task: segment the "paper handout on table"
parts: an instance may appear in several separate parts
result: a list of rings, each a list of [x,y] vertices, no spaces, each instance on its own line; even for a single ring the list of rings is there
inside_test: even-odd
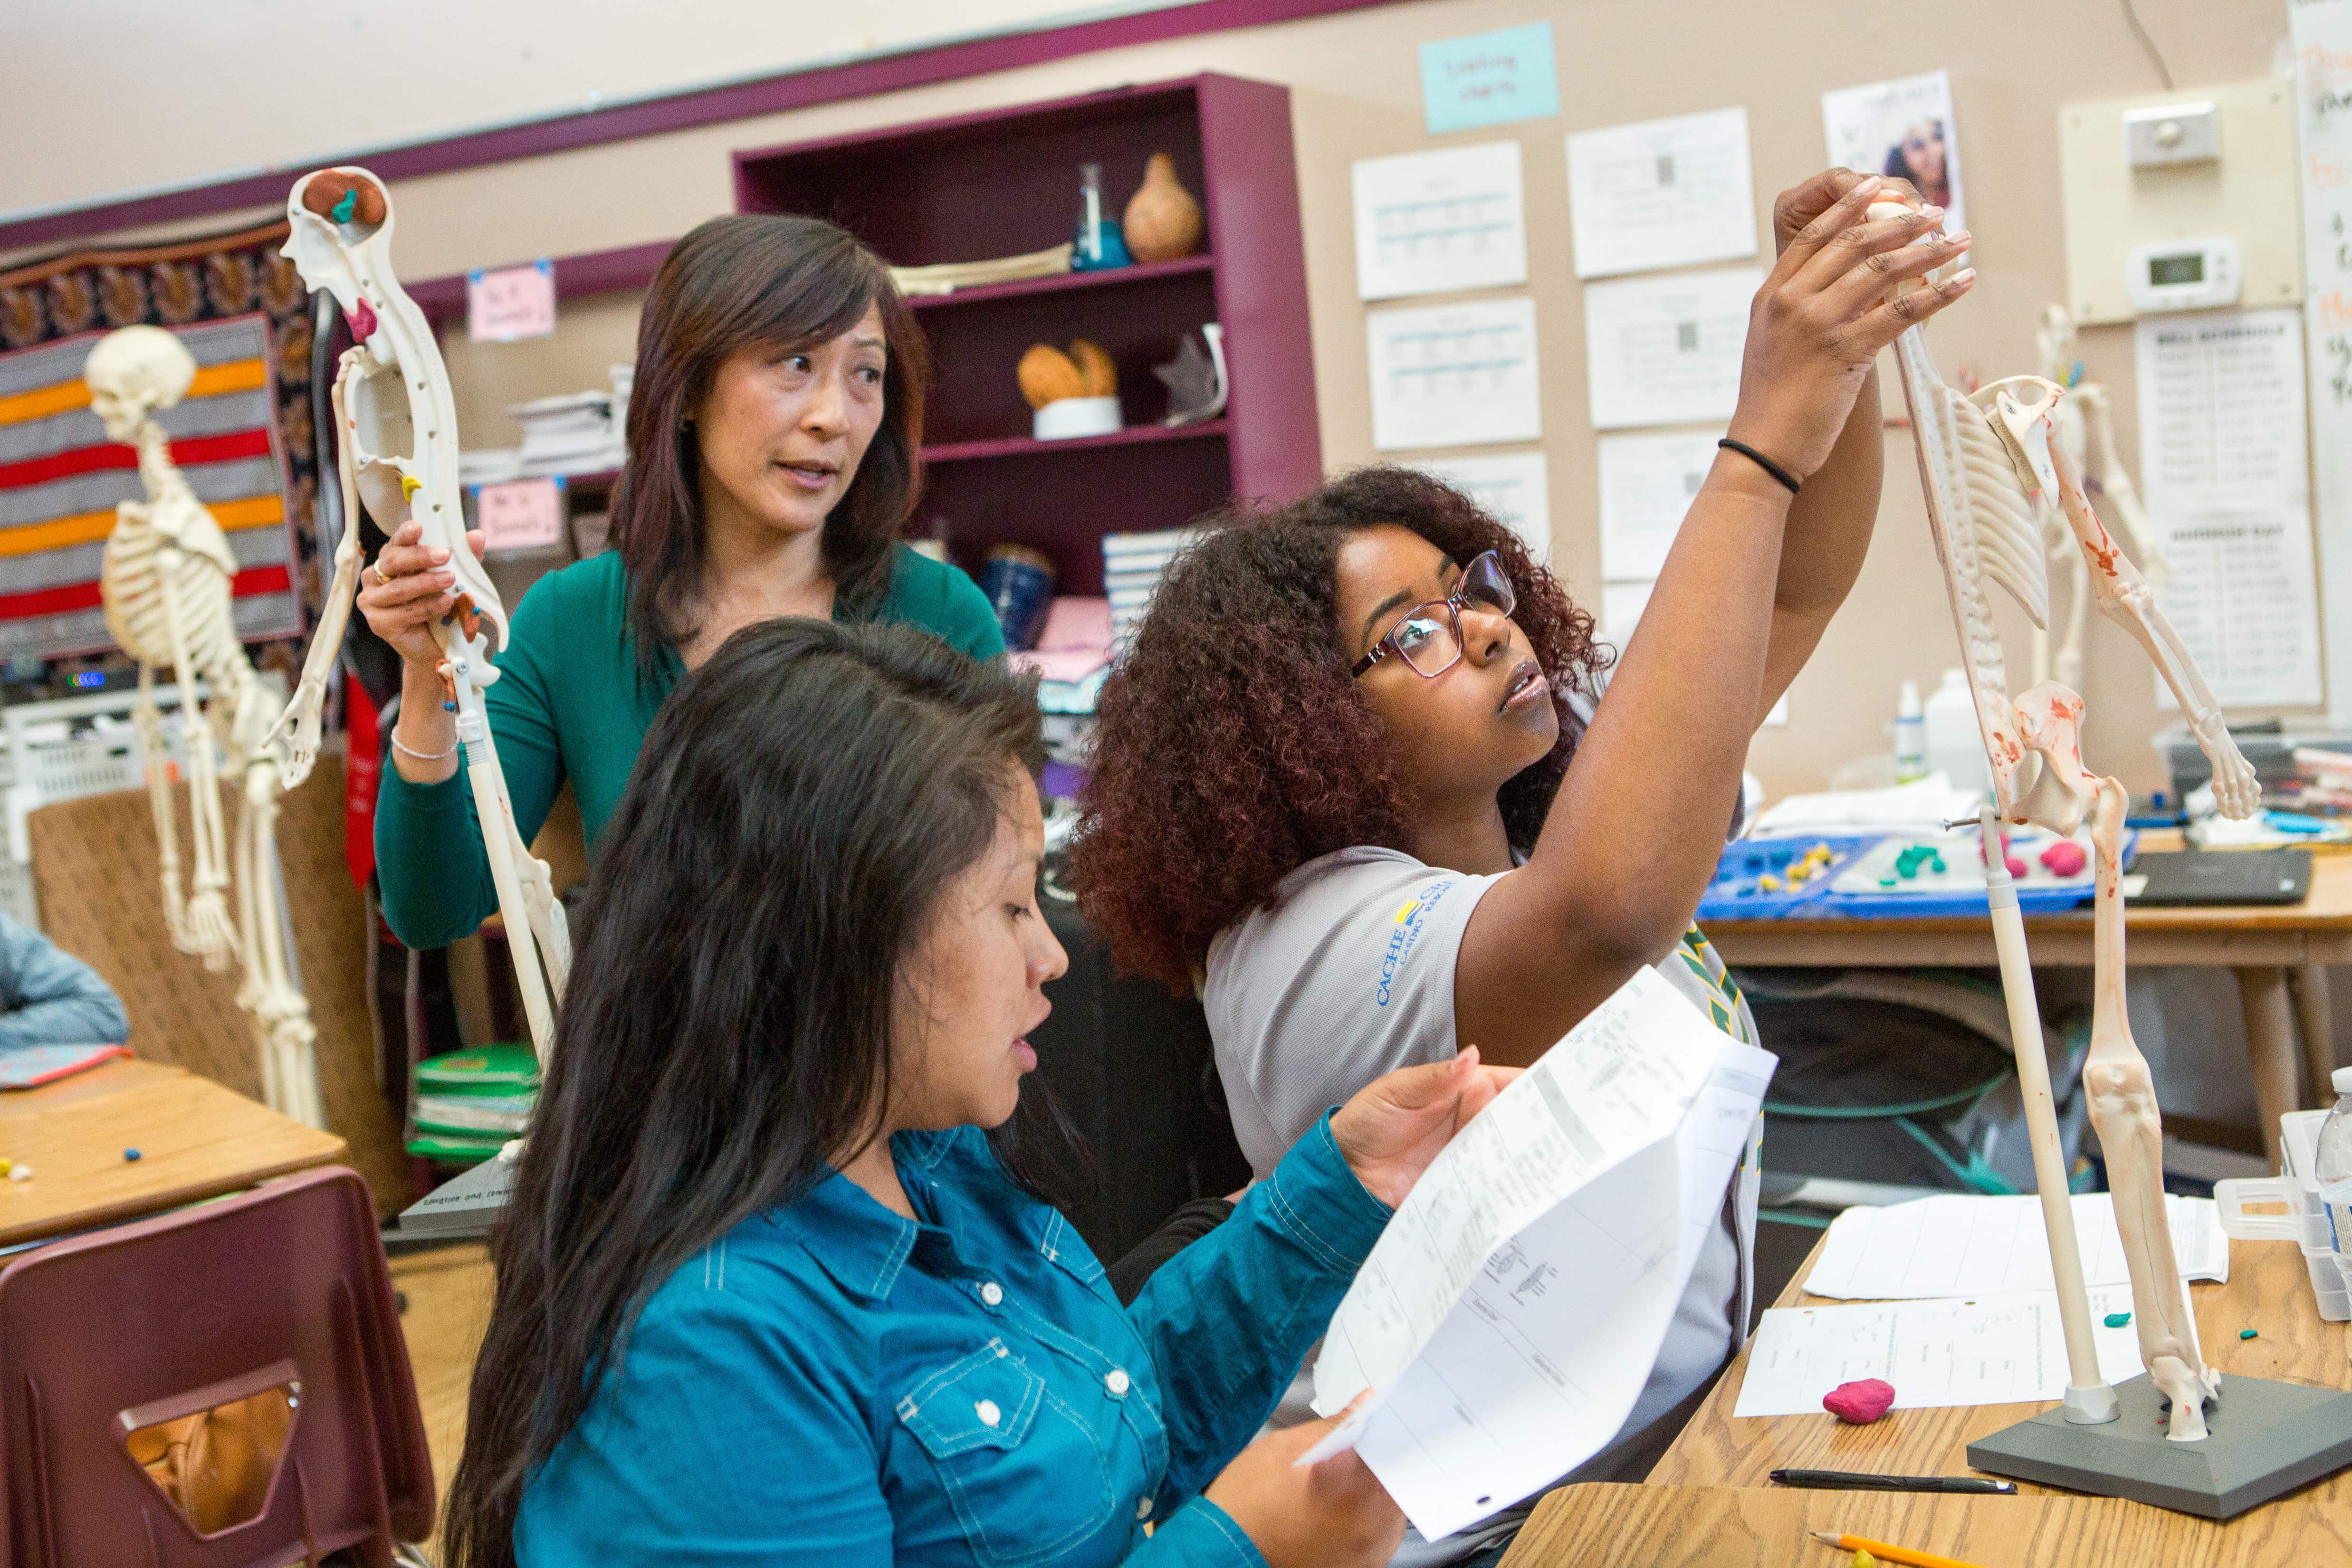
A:
[[[1948,1299],[1771,1310],[1763,1313],[1733,1413],[1739,1417],[1820,1413],[1822,1397],[1844,1382],[1877,1377],[1895,1387],[1895,1409],[2011,1404],[2060,1399],[2070,1372],[2056,1292],[2040,1291]],[[2134,1310],[2129,1286],[2104,1286],[2088,1290],[2095,1352],[2103,1379],[2117,1384],[2143,1371],[2135,1325],[2106,1328],[2104,1317]]]
[[[1398,1211],[1335,1314],[1315,1372],[1315,1409],[1329,1415],[1368,1387],[1373,1398],[1301,1460],[1303,1464],[1353,1446],[1425,1538],[1435,1540],[1514,1503],[1600,1450],[1616,1435],[1640,1394],[1747,1139],[1776,1058],[1723,1036],[1662,977],[1643,969],[1513,1084],[1446,1146]]]
[[[2046,1229],[2038,1197],[1951,1194],[1886,1206],[1849,1208],[1832,1224],[1822,1251],[1803,1288],[1811,1294],[1844,1300],[1921,1299],[2054,1289]],[[2229,1245],[2218,1224],[2213,1200],[2168,1194],[2165,1198],[2176,1258],[2183,1279],[2227,1282]],[[2071,1198],[2085,1283],[2094,1286],[2128,1284],[2129,1275],[2109,1194],[2081,1194]]]

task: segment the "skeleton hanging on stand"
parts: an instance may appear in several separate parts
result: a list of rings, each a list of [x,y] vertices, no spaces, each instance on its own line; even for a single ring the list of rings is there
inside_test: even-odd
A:
[[[278,893],[275,826],[282,781],[279,753],[268,740],[276,708],[244,654],[232,616],[231,582],[238,567],[222,531],[172,461],[167,437],[152,415],[182,400],[197,373],[193,355],[171,332],[143,325],[121,329],[100,340],[84,364],[92,406],[111,439],[136,447],[147,502],[121,502],[102,555],[101,594],[106,620],[118,643],[141,664],[134,721],[157,830],[166,924],[174,944],[220,972],[242,952],[245,973],[236,1001],[258,1020],[264,1094],[274,1110],[312,1126],[324,1126],[315,1069],[314,1034],[306,1000],[292,981]],[[181,695],[194,866],[191,891],[183,900],[171,772],[152,690],[155,668],[172,669]],[[224,830],[215,763],[217,743],[244,792],[232,850]],[[199,680],[210,687],[209,703],[195,700]],[[234,924],[228,912],[231,885],[237,898]]]
[[[1895,344],[1930,517],[1994,778],[1995,799],[1981,821],[1992,918],[2070,1363],[2066,1419],[2086,1425],[2115,1419],[2118,1401],[2098,1373],[2022,923],[1995,830],[1996,822],[2031,823],[2070,837],[2089,815],[2096,859],[2094,1032],[2084,1077],[2130,1274],[2140,1350],[2150,1378],[2171,1402],[2168,1436],[2185,1442],[2207,1436],[2203,1409],[2220,1384],[2202,1357],[2163,1206],[2160,1121],[2147,1065],[2131,1038],[2124,1005],[2124,933],[2119,856],[2126,794],[2116,780],[2089,776],[2079,761],[2083,699],[2061,683],[2044,680],[2011,700],[2000,643],[1982,584],[1990,576],[2045,627],[2049,603],[2042,517],[2063,516],[2081,560],[2089,600],[2143,645],[2168,685],[2212,767],[2217,805],[2230,817],[2249,816],[2260,805],[2256,775],[2234,746],[2219,706],[2142,576],[2092,510],[2078,464],[2058,432],[2065,389],[2042,377],[2011,377],[1967,395],[1944,384],[1916,326]],[[1899,205],[1873,205],[1871,218],[1900,216]]]
[[[2103,384],[2082,378],[2074,321],[2063,306],[2045,306],[2037,339],[2043,378],[2064,390],[2054,413],[2057,439],[2084,475],[2084,487],[2110,503],[2105,512],[2129,552],[2140,562],[2151,592],[2161,593],[2169,575],[2169,564],[2158,547],[2131,478],[2116,447],[2109,400]],[[2032,671],[2036,682],[2052,679],[2079,691],[2082,685],[2084,637],[2092,599],[2090,568],[2060,507],[2049,502],[2039,509],[2044,545],[2050,562],[2067,570],[2070,589],[2064,629],[2053,646],[2049,630],[2037,625],[2032,637]]]
[[[360,572],[357,501],[389,535],[413,516],[422,524],[424,543],[446,549],[460,589],[456,611],[436,627],[446,705],[453,712],[534,1047],[543,1061],[552,1042],[555,1005],[569,969],[569,942],[549,867],[530,855],[517,828],[483,706],[482,690],[500,674],[488,657],[506,643],[508,620],[496,588],[467,544],[459,492],[457,426],[451,386],[428,321],[400,285],[388,259],[394,218],[381,182],[362,168],[316,171],[295,183],[287,204],[291,233],[284,249],[310,289],[331,291],[352,329],[354,343],[341,357],[332,393],[346,524],[325,598],[325,612],[298,686],[276,731],[289,750],[289,776],[299,781],[316,756],[327,682],[351,613]]]

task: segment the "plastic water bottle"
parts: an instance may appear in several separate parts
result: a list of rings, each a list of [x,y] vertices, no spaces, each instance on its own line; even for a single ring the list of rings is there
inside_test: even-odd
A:
[[[2315,1175],[2321,1200],[2329,1223],[2330,1241],[2339,1272],[2352,1289],[2352,1067],[2336,1068],[2331,1077],[2338,1099],[2320,1132],[2315,1157]]]
[[[1955,787],[1990,792],[1991,780],[1973,698],[1964,670],[1951,668],[1943,671],[1941,686],[1922,705],[1926,761],[1929,772],[1941,772]]]
[[[1902,683],[1895,730],[1895,779],[1898,784],[1911,783],[1926,777],[1929,771],[1926,757],[1926,736],[1924,717],[1916,683],[1907,679]]]

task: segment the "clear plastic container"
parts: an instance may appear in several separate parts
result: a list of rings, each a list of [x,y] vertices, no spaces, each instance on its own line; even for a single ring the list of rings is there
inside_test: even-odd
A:
[[[2314,1164],[2318,1195],[2327,1224],[2327,1237],[2338,1272],[2348,1291],[2352,1291],[2352,1067],[2335,1069],[2331,1079],[2338,1099],[2320,1131]]]

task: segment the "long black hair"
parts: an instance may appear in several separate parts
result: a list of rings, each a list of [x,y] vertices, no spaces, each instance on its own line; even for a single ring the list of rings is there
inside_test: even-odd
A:
[[[1043,764],[1033,682],[971,660],[918,629],[793,619],[765,621],[737,633],[672,695],[652,727],[595,858],[575,963],[516,1187],[495,1243],[496,1305],[474,1372],[465,1451],[451,1490],[445,1538],[454,1568],[509,1568],[524,1482],[583,1415],[596,1377],[622,1352],[635,1311],[680,1264],[763,1207],[791,1201],[875,1135],[889,1095],[888,1040],[899,975],[942,889],[987,851],[1007,806],[1008,763]]]
[[[897,541],[919,493],[924,395],[929,374],[928,347],[885,262],[853,235],[820,218],[772,214],[735,214],[707,220],[677,242],[656,273],[642,311],[626,432],[628,459],[613,499],[611,542],[629,574],[628,626],[642,674],[651,675],[663,650],[692,639],[707,555],[697,434],[688,421],[709,395],[721,363],[747,347],[802,348],[851,331],[870,308],[879,311],[887,346],[883,416],[846,491],[824,522],[822,553],[838,598],[848,606],[868,606],[887,593]]]

